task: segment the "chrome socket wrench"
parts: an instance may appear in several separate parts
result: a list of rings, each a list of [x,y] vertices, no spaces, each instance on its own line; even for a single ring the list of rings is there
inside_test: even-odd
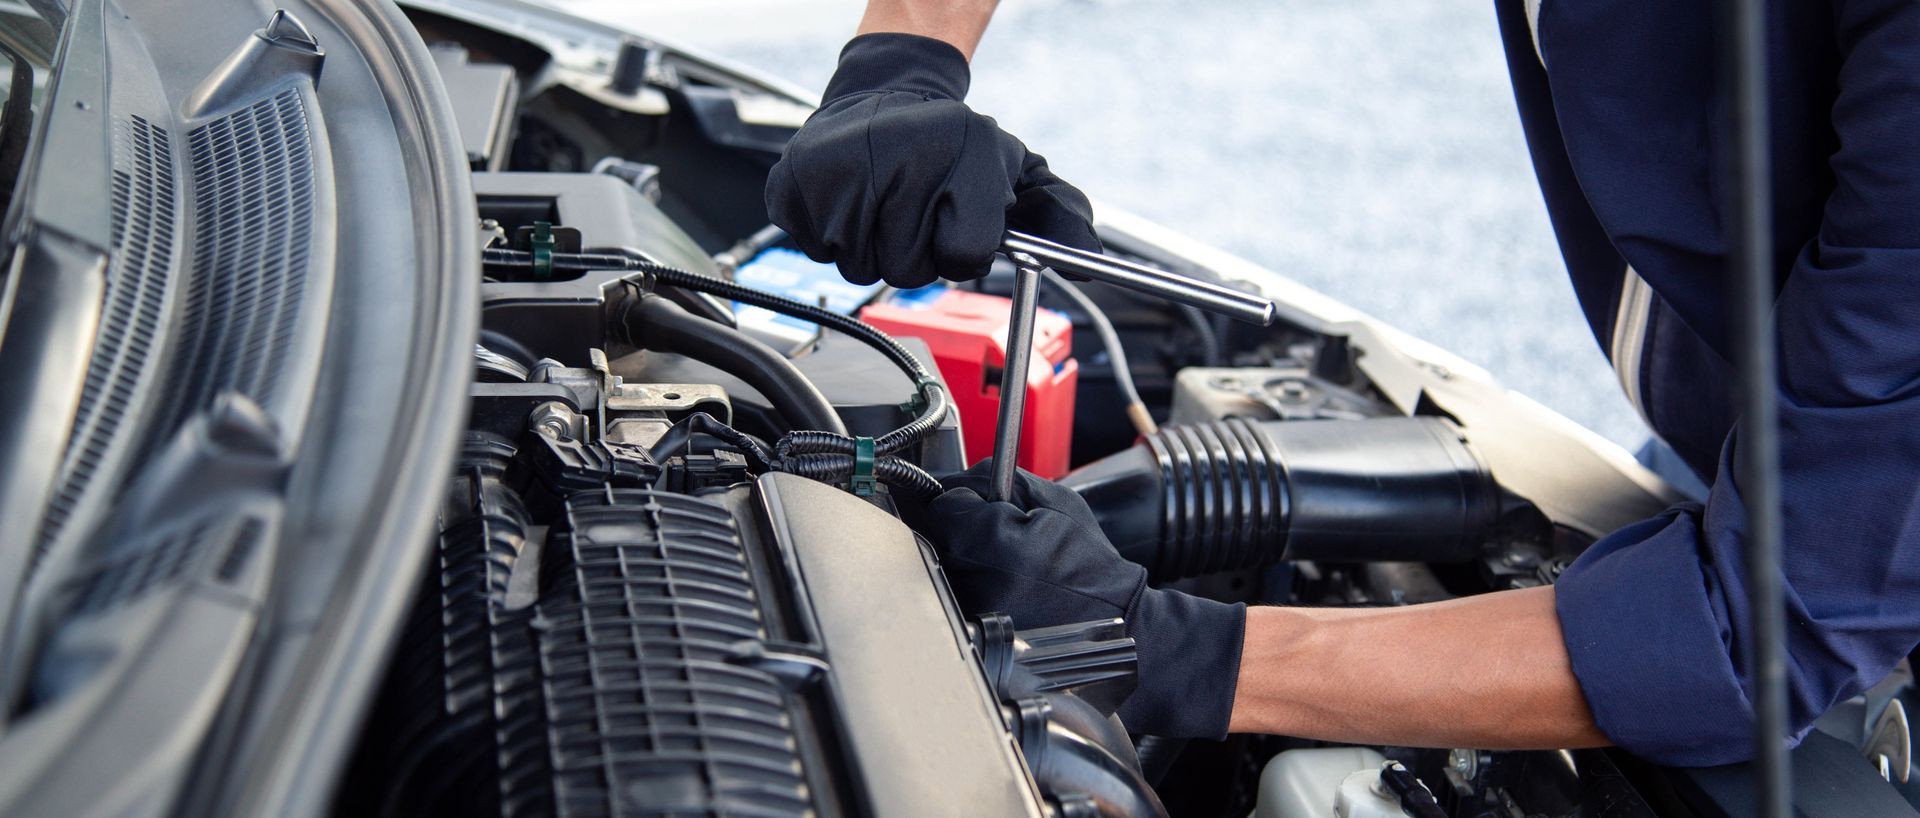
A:
[[[1011,498],[1025,407],[1028,370],[1030,366],[1039,287],[1044,267],[1066,275],[1083,277],[1264,327],[1274,323],[1278,307],[1269,299],[1148,266],[1074,248],[1016,231],[1007,231],[1001,250],[1016,266],[995,434],[991,500],[1004,501]]]

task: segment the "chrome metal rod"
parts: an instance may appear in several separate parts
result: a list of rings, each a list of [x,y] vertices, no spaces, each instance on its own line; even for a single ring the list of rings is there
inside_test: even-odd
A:
[[[1208,282],[1204,282],[1156,268],[1070,247],[1017,231],[1007,231],[1002,247],[1009,253],[1025,253],[1060,273],[1087,278],[1262,326],[1271,325],[1276,319],[1277,307],[1271,300]]]
[[[996,422],[993,456],[991,495],[988,500],[1005,501],[1012,499],[1018,449],[1021,437],[1036,318],[1038,289],[1041,278],[1040,263],[1030,256],[1015,253],[1010,255],[1016,267]]]

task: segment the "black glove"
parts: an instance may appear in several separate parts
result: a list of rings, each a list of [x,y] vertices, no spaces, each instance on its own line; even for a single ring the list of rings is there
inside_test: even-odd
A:
[[[808,256],[819,262],[837,262],[844,278],[861,285],[881,280],[900,288],[922,287],[938,278],[968,280],[984,276],[1008,226],[1087,250],[1102,249],[1091,225],[1091,205],[1081,192],[1052,175],[1043,158],[962,103],[971,77],[965,57],[949,43],[916,35],[883,33],[855,37],[844,49],[822,105],[788,143],[781,160],[771,169],[765,193],[768,214]]]
[[[1130,731],[1166,736],[1219,738],[1227,733],[1244,638],[1245,608],[1146,585],[1147,570],[1122,558],[1103,535],[1089,507],[1075,491],[1019,471],[1012,502],[991,502],[982,498],[990,482],[991,460],[944,481],[949,490],[929,504],[922,528],[935,540],[946,573],[967,613],[1007,612],[1016,628],[1031,628],[1121,616],[1136,644],[1139,660],[1139,687],[1118,711]]]

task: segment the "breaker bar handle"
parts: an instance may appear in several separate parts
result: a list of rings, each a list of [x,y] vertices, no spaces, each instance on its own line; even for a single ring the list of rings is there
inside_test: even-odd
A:
[[[1030,256],[1041,265],[1067,275],[1086,278],[1261,326],[1270,326],[1276,320],[1277,306],[1269,299],[1149,266],[1071,247],[1017,231],[1008,230],[1001,249],[1011,258],[1019,252]]]
[[[1066,275],[1076,275],[1262,326],[1272,325],[1278,309],[1271,300],[1144,265],[1088,252],[1015,231],[1008,231],[1001,249],[1016,266],[995,434],[991,501],[1011,499],[1026,399],[1027,375],[1031,360],[1039,281],[1044,266]]]

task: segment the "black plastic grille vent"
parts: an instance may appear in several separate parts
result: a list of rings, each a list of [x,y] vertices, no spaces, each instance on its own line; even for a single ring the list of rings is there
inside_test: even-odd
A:
[[[157,586],[179,579],[201,558],[207,531],[202,525],[154,538],[133,548],[127,554],[93,569],[78,583],[70,612],[74,616],[98,614],[135,600]]]
[[[121,426],[141,377],[152,361],[153,342],[165,303],[166,286],[173,266],[176,202],[175,168],[169,132],[140,117],[130,116],[116,121],[112,152],[113,174],[112,202],[113,258],[106,285],[104,312],[57,484],[44,521],[34,560],[53,542],[96,477],[112,441],[126,431]]]
[[[512,684],[523,698],[537,701],[539,689],[524,682],[534,677],[530,599],[518,609],[508,610],[512,574],[527,548],[528,512],[519,495],[503,482],[516,448],[502,437],[470,432],[443,512],[437,571],[429,572],[425,588],[394,656],[385,688],[368,723],[367,751],[357,759],[335,814],[380,818],[495,815],[499,813],[495,703],[497,687]],[[510,656],[517,667],[511,676],[499,675],[495,654]]]
[[[549,787],[552,811],[564,816],[799,816],[813,813],[785,690],[771,675],[737,662],[740,644],[766,640],[766,634],[741,540],[727,511],[698,499],[643,490],[607,490],[576,495],[567,502],[564,522],[549,538],[543,563],[544,589],[534,617],[541,712],[526,714],[527,701],[502,685],[503,736],[525,735],[528,716],[544,722],[544,753],[528,753],[510,742],[502,747],[505,813],[544,811],[536,798],[510,792],[517,782]]]
[[[69,615],[77,617],[102,614],[133,602],[155,590],[219,570],[223,574],[232,567],[244,564],[253,552],[264,528],[257,519],[248,519],[235,526],[215,522],[192,525],[148,537],[82,575],[73,585]],[[220,560],[217,565],[208,563],[212,559]]]
[[[218,394],[230,390],[244,394],[271,410],[280,372],[291,346],[309,261],[315,191],[312,149],[307,114],[298,89],[291,89],[190,131],[187,140],[194,197],[193,262],[170,381],[173,391],[163,429],[171,432],[189,415],[209,405]]]

